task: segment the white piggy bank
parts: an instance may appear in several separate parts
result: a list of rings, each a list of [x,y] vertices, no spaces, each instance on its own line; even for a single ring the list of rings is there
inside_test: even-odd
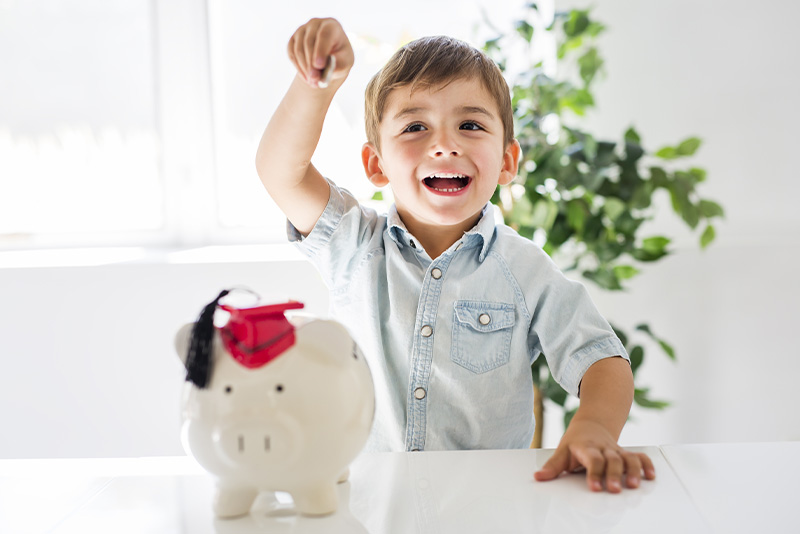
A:
[[[229,324],[222,328],[214,328],[210,348],[210,370],[207,383],[200,387],[187,381],[182,404],[182,440],[185,450],[218,480],[213,512],[220,517],[234,517],[247,514],[260,491],[282,491],[291,494],[298,512],[309,515],[329,514],[337,509],[336,483],[347,479],[349,465],[365,444],[372,424],[375,402],[372,378],[366,362],[358,347],[343,326],[334,321],[303,318],[285,319],[280,308],[281,332],[259,332],[258,311],[265,310],[279,308],[275,306],[237,310],[223,305],[232,314]],[[195,322],[182,327],[176,337],[176,349],[185,365]],[[278,347],[264,364],[264,347]]]

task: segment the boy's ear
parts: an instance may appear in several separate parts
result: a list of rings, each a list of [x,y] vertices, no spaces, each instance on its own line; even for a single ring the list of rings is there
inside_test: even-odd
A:
[[[517,174],[521,149],[519,142],[515,139],[507,147],[503,157],[503,164],[498,182],[499,185],[507,185],[514,179]]]
[[[384,175],[381,166],[380,157],[376,148],[369,143],[365,143],[362,148],[362,161],[367,177],[371,183],[378,187],[382,187],[388,184],[389,182],[388,178]]]

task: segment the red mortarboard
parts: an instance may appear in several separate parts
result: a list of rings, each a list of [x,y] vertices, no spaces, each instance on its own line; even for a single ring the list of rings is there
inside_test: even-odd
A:
[[[228,324],[219,330],[225,347],[240,364],[251,369],[259,367],[269,362],[292,346],[295,342],[294,327],[284,316],[284,311],[291,309],[299,309],[305,307],[301,302],[295,302],[251,308],[237,308],[227,305],[220,305],[219,301],[228,294],[230,290],[223,290],[213,301],[206,305],[192,328],[186,360],[186,379],[201,389],[207,387],[212,371],[211,349],[214,330],[213,318],[217,307],[221,307],[231,314]]]
[[[248,368],[252,369],[260,367],[268,363],[292,346],[295,342],[294,327],[286,318],[283,312],[287,310],[304,308],[304,304],[299,302],[289,302],[280,304],[249,308],[235,308],[224,304],[219,307],[231,314],[229,321],[220,331],[225,348],[239,363]]]

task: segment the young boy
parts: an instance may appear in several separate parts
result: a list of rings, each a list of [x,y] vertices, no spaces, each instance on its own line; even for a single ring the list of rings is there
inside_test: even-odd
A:
[[[534,475],[537,480],[551,480],[563,472],[585,468],[590,489],[621,492],[623,478],[630,489],[655,476],[652,461],[645,455],[625,451],[616,444],[633,400],[633,380],[626,352],[606,321],[598,313],[580,284],[566,280],[542,250],[495,220],[489,201],[498,184],[510,184],[516,173],[521,148],[514,138],[509,90],[497,66],[482,53],[458,40],[442,37],[421,39],[403,47],[371,81],[366,92],[366,127],[368,140],[361,152],[367,178],[377,186],[391,185],[395,204],[386,216],[360,206],[350,194],[324,178],[311,163],[330,102],[354,63],[353,50],[341,26],[335,19],[313,19],[294,32],[287,52],[299,72],[266,129],[257,152],[257,169],[266,189],[289,219],[289,235],[317,266],[329,287],[333,315],[350,329],[369,361],[376,385],[377,405],[374,425],[367,448],[373,450],[528,448],[533,433],[531,363],[543,352],[553,375],[566,390],[581,397],[580,407],[551,459]],[[335,58],[331,79],[319,84],[329,57]]]

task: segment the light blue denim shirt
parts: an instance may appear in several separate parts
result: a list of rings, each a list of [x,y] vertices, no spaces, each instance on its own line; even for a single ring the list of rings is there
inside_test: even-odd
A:
[[[313,230],[304,239],[289,223],[287,232],[318,269],[331,292],[331,317],[346,325],[369,362],[376,388],[376,416],[366,450],[385,451],[528,448],[534,431],[531,363],[543,353],[554,378],[570,393],[576,396],[583,373],[597,360],[618,355],[628,358],[624,348],[604,318],[599,314],[582,284],[566,279],[542,249],[504,225],[497,225],[489,204],[477,225],[436,259],[431,259],[404,226],[394,207],[385,215],[361,206],[350,193],[332,184],[329,202]]]

